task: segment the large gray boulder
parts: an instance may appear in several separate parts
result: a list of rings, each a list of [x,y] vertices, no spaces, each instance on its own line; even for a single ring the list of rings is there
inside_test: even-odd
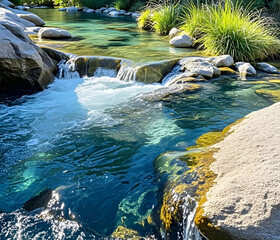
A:
[[[172,38],[178,35],[181,31],[180,29],[174,27],[174,28],[171,29],[169,33],[169,38]]]
[[[35,24],[31,22],[26,20],[19,17],[18,17],[16,13],[8,9],[7,9],[0,7],[0,23],[7,23],[9,22],[15,24],[24,28],[29,27],[35,27]]]
[[[28,14],[17,14],[18,16],[19,17],[26,20],[31,22],[35,24],[37,26],[44,26],[45,24],[45,23],[41,18],[34,14],[30,14],[26,13]]]
[[[2,0],[1,2],[0,0],[1,3],[9,7],[14,8],[15,6],[13,3],[7,0]]]
[[[181,35],[175,37],[170,40],[170,45],[172,45],[174,47],[183,48],[187,47],[191,47],[193,45],[194,39],[185,34]]]
[[[71,38],[72,36],[68,31],[60,29],[61,28],[42,28],[38,33],[39,38],[57,39],[60,39]]]
[[[229,55],[220,55],[222,56],[213,57],[209,58],[209,62],[213,65],[217,67],[230,67],[234,65],[234,59]]]
[[[23,27],[15,23],[7,21],[2,21],[0,24],[0,73],[0,91],[6,92],[16,92],[20,91],[21,94],[33,93],[42,90],[48,86],[54,79],[53,73],[56,67],[53,62],[44,51],[34,44],[25,33]]]

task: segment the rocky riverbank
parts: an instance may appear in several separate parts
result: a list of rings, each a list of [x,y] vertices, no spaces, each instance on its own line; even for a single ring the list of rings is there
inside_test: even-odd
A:
[[[275,103],[274,105],[256,112],[250,114],[240,123],[234,126],[230,129],[231,133],[222,141],[212,147],[219,149],[214,155],[215,161],[211,166],[211,170],[217,175],[214,185],[207,194],[207,201],[203,204],[204,216],[210,220],[214,227],[228,233],[232,239],[251,239],[274,240],[279,239],[280,193],[280,150],[279,146],[280,140],[280,128],[279,124],[280,114],[280,103]]]

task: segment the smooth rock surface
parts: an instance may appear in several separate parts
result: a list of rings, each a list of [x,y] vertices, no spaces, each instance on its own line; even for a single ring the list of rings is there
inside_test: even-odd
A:
[[[67,6],[66,11],[71,12],[76,12],[80,10],[78,7],[68,7]]]
[[[21,26],[6,21],[0,22],[0,73],[0,87],[1,91],[10,92],[14,93],[18,91],[22,94],[33,93],[42,90],[48,86],[54,79],[53,73],[56,67],[53,62],[44,51],[34,44],[26,34]]]
[[[57,28],[43,28],[39,30],[38,36],[41,38],[58,39],[70,38],[72,37],[70,33],[68,31]]]
[[[261,62],[263,63],[259,63],[256,65],[256,69],[257,69],[264,72],[272,74],[278,74],[279,72],[277,68],[267,63]]]
[[[234,59],[229,55],[221,55],[223,56],[211,57],[209,60],[211,64],[217,67],[230,67],[234,65]]]
[[[191,47],[193,45],[194,39],[185,34],[182,35],[178,36],[177,36],[171,39],[170,41],[170,45],[172,45],[174,47],[183,48],[187,47]]]
[[[9,7],[14,8],[15,6],[13,3],[7,0],[2,0],[1,2],[0,0],[1,3]]]
[[[15,8],[22,11],[27,11],[27,8],[23,6],[16,6]]]
[[[117,16],[121,14],[117,11],[110,11],[108,14],[111,16]]]
[[[181,31],[180,29],[174,27],[174,28],[171,29],[169,33],[169,38],[172,38],[178,35]]]
[[[33,23],[37,26],[44,26],[45,24],[45,23],[41,18],[34,14],[17,14],[20,18],[24,19]]]
[[[257,74],[257,73],[255,69],[250,63],[242,62],[237,62],[236,64],[235,62],[235,67],[236,67],[240,75],[245,77],[248,76],[252,76]]]
[[[269,107],[252,113],[246,116],[244,120],[231,128],[232,133],[226,137],[223,141],[212,147],[219,149],[213,157],[217,160],[211,165],[211,169],[217,174],[216,183],[209,191],[207,195],[207,202],[203,205],[204,215],[211,220],[215,227],[219,227],[231,235],[233,239],[262,240],[280,240],[280,234],[280,151],[280,126],[279,122],[280,116],[280,102]]]
[[[93,9],[90,9],[86,10],[86,13],[94,13],[94,10]]]
[[[196,74],[204,77],[211,78],[216,75],[218,75],[220,74],[220,70],[219,70],[203,58],[197,57],[188,57],[183,59],[179,62],[181,66],[181,70],[183,71],[186,70]]]

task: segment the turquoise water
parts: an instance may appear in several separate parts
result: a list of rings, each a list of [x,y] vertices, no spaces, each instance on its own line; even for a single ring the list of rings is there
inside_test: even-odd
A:
[[[222,78],[203,83],[201,91],[191,94],[185,94],[158,102],[145,101],[143,95],[163,87],[159,84],[147,85],[135,82],[124,82],[117,78],[102,77],[58,79],[46,90],[31,96],[27,96],[8,104],[0,104],[0,239],[108,239],[119,225],[138,231],[141,236],[153,236],[157,239],[162,239],[159,227],[159,210],[163,193],[164,181],[170,173],[158,171],[165,168],[164,162],[154,162],[158,156],[167,151],[178,151],[179,156],[185,148],[194,144],[196,139],[206,132],[220,130],[240,118],[253,111],[269,106],[273,103],[256,95],[253,90],[264,88],[269,89],[280,89],[280,84],[267,82],[241,81],[231,78]],[[53,42],[59,49],[75,48],[80,54],[122,56],[137,61],[145,61],[165,59],[188,53],[181,50],[177,53],[172,53],[165,38],[149,33],[140,33],[129,41],[130,46],[116,46],[106,47],[110,41],[104,39],[122,35],[129,36],[131,32],[107,29],[105,23],[134,30],[135,24],[131,19],[116,19],[112,24],[112,18],[86,15],[81,13],[69,14],[51,10],[35,10],[47,21],[48,25],[64,26],[81,40],[74,42]],[[45,208],[28,212],[22,209],[23,204],[33,196],[48,188],[54,190],[53,199]],[[152,216],[154,224],[148,224],[148,216]],[[140,55],[140,48],[147,49]],[[90,26],[94,27],[89,35]],[[180,161],[181,166],[187,165]],[[260,77],[255,80],[265,80]],[[96,47],[97,43],[103,47]]]
[[[143,31],[136,28],[137,25],[136,20],[130,17],[112,17],[99,14],[73,13],[61,12],[57,10],[49,9],[34,9],[32,11],[39,15],[45,21],[47,26],[59,27],[69,31],[74,37],[72,40],[60,41],[41,41],[35,40],[39,44],[50,46],[63,51],[80,55],[94,55],[119,57],[129,59],[137,62],[162,60],[193,55],[198,55],[202,54],[193,49],[176,49],[169,46],[169,39],[166,37],[160,36],[152,32]]]
[[[0,214],[0,239],[79,239],[85,239],[109,237],[119,224],[138,231],[142,236],[153,235],[160,239],[159,229],[155,226],[139,224],[151,214],[158,219],[158,207],[162,192],[160,180],[162,177],[154,167],[154,160],[164,151],[183,151],[186,147],[194,144],[196,139],[202,134],[214,130],[220,130],[229,124],[255,110],[268,106],[272,103],[256,95],[253,90],[260,88],[276,88],[277,84],[260,84],[229,79],[219,80],[203,84],[203,91],[193,94],[184,94],[164,102],[145,102],[142,94],[161,88],[161,85],[145,85],[133,82],[124,82],[114,78],[102,77],[100,78],[70,79],[58,79],[45,91],[31,96],[25,97],[11,105],[0,105],[0,133],[1,137],[0,144],[1,165],[0,178],[0,209],[6,213]],[[24,202],[47,187],[55,190],[57,195],[53,202],[43,213],[39,211],[27,212],[21,209]]]

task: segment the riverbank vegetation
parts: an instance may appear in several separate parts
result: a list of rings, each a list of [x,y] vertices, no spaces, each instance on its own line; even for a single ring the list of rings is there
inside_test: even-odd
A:
[[[264,59],[278,55],[280,52],[279,25],[273,18],[265,16],[262,11],[255,9],[256,4],[261,2],[251,3],[246,7],[241,3],[225,0],[218,1],[214,4],[213,2],[209,3],[194,2],[180,3],[176,2],[171,4],[169,0],[165,0],[155,5],[148,4],[145,11],[144,10],[138,20],[138,26],[141,28],[150,29],[162,34],[168,34],[169,30],[174,27],[180,28],[182,34],[186,34],[196,39],[195,43],[200,49],[204,49],[208,55],[218,55],[229,54],[237,61],[254,61],[258,59]]]

